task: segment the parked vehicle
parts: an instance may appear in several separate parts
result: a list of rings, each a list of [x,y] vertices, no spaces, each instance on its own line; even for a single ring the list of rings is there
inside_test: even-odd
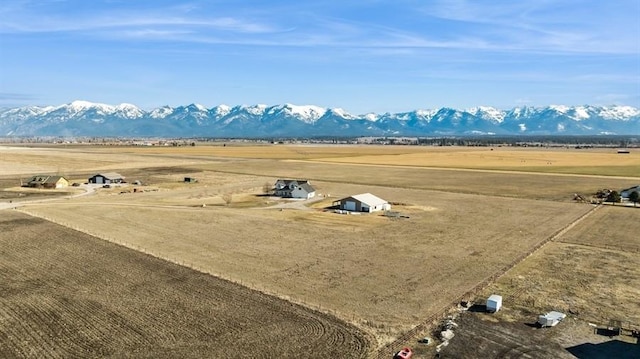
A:
[[[412,358],[413,353],[411,348],[407,347],[405,347],[399,351],[394,355],[394,359],[408,359]]]

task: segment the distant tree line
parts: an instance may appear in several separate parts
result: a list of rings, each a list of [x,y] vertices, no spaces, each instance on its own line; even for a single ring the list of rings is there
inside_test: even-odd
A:
[[[194,146],[201,142],[231,142],[284,144],[291,143],[355,144],[372,144],[446,146],[503,146],[538,147],[571,146],[576,148],[607,147],[625,148],[630,147],[636,148],[640,147],[640,136],[603,135],[599,136],[568,136],[546,135],[508,136],[493,135],[475,136],[443,136],[418,137],[406,136],[399,137],[389,136],[368,136],[352,137],[332,136],[310,137],[271,137],[249,138],[219,138],[209,137],[175,138],[95,137],[75,137],[71,138],[61,137],[0,137],[0,143],[76,143],[80,142],[95,144],[124,145],[130,144],[134,141],[148,141],[155,140],[174,145]]]

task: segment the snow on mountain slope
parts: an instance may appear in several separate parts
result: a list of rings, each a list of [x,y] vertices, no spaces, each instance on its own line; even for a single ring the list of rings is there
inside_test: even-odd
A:
[[[629,106],[613,106],[611,107],[602,107],[599,112],[600,116],[604,119],[611,120],[627,120],[633,117],[640,116],[640,109]]]
[[[144,116],[144,112],[137,107],[131,104],[123,103],[114,108],[114,112],[118,112],[122,113],[123,116],[127,118],[138,118]]]
[[[300,106],[289,104],[284,105],[271,107],[267,110],[265,114],[272,116],[277,115],[281,115],[294,117],[305,123],[311,124],[316,122],[319,119],[325,114],[327,110],[321,107],[310,105]]]
[[[146,111],[127,103],[114,106],[86,101],[75,101],[59,106],[30,106],[0,110],[0,135],[25,136],[83,134],[110,136],[136,135],[171,136],[219,136],[242,137],[271,136],[304,136],[421,135],[526,134],[640,134],[640,109],[628,106],[572,106],[555,105],[544,107],[518,107],[508,110],[502,110],[486,106],[480,106],[462,110],[450,108],[432,109],[395,113],[353,115],[340,108],[326,108],[310,105],[301,106],[289,104],[270,106],[265,105],[235,106],[219,105],[210,109],[198,104],[175,107],[165,106]]]
[[[580,106],[573,109],[573,118],[575,118],[577,120],[581,120],[590,118],[590,114],[588,112],[587,108],[583,107],[585,106]]]
[[[333,108],[327,111],[328,112],[333,115],[344,118],[345,119],[355,119],[356,117],[350,114],[343,109],[341,108]]]
[[[481,106],[468,109],[465,111],[477,117],[493,122],[497,123],[501,123],[505,120],[506,112],[497,109],[492,107],[484,106]]]
[[[149,115],[151,118],[160,119],[164,118],[172,114],[173,114],[174,110],[172,107],[167,106],[163,106],[155,109],[150,112]]]
[[[231,107],[230,107],[226,105],[222,104],[212,108],[211,111],[214,115],[218,117],[222,117],[228,115],[231,111]]]

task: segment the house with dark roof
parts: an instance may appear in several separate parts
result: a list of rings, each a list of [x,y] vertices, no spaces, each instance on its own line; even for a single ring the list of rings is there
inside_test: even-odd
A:
[[[307,199],[311,198],[315,196],[315,189],[311,185],[308,180],[300,180],[282,179],[278,179],[275,184],[274,193],[277,196],[285,198],[302,198]]]
[[[632,192],[639,192],[640,194],[640,185],[637,185],[632,187],[624,189],[620,191],[620,197],[624,199],[628,199]]]
[[[113,172],[108,172],[106,173],[100,173],[93,176],[88,179],[88,183],[95,184],[116,184],[125,182],[125,177],[117,173]]]
[[[53,189],[64,188],[69,185],[69,181],[65,177],[61,176],[43,175],[35,175],[26,182],[26,186],[34,188],[42,188]]]

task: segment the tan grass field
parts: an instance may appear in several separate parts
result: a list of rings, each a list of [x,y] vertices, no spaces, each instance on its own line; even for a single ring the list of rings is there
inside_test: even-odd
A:
[[[207,157],[294,160],[307,160],[324,162],[379,165],[496,170],[553,173],[640,177],[640,151],[632,151],[628,154],[618,154],[615,149],[530,148],[506,147],[451,147],[405,146],[341,145],[332,146],[292,145],[233,146],[162,147],[115,147],[109,151],[120,153]]]
[[[590,194],[601,188],[625,188],[640,182],[638,154],[620,155],[601,150],[586,152],[563,149],[414,148],[407,146],[262,146],[128,147],[84,147],[63,149],[64,156],[58,157],[54,148],[36,153],[44,158],[34,165],[44,169],[54,167],[78,178],[87,173],[110,170],[122,173],[130,180],[141,179],[152,191],[131,194],[130,187],[99,189],[96,195],[23,206],[21,211],[181,264],[338,316],[376,336],[378,348],[445,307],[487,278],[508,268],[513,261],[590,210],[592,206],[572,202],[573,193]],[[323,197],[305,210],[276,208],[284,201],[261,196],[263,185],[279,178],[308,178]],[[395,220],[378,215],[340,215],[322,210],[340,197],[369,191],[396,204],[393,209],[410,218]],[[579,230],[595,234],[607,227],[598,219],[609,211],[602,210],[562,237],[576,243],[599,244],[597,237],[571,236]],[[32,162],[34,152],[13,151],[10,158],[0,156],[0,164],[8,169],[4,177],[27,175],[21,165]],[[611,217],[635,220],[640,213],[636,209],[613,209]],[[571,158],[578,159],[595,175],[584,174],[579,164],[572,165]],[[184,176],[198,177],[198,183],[188,184],[180,182]],[[221,196],[231,192],[234,200],[227,206]],[[608,257],[600,248],[587,247],[597,256]],[[561,246],[574,250],[574,244],[553,243],[544,247]],[[541,168],[560,169],[547,175]],[[614,239],[623,232],[611,232]],[[586,252],[585,264],[592,260]],[[540,161],[552,162],[546,168]],[[550,273],[534,274],[536,278]],[[571,269],[559,266],[558,271]]]
[[[593,150],[547,149],[481,148],[456,148],[451,150],[427,151],[405,154],[383,154],[323,159],[318,160],[331,162],[402,166],[478,169],[493,170],[520,171],[550,173],[567,173],[618,176],[640,176],[640,151],[629,154],[621,155],[612,150]]]
[[[292,357],[301,353],[310,358],[364,358],[369,351],[368,336],[354,327],[327,315],[188,269],[16,211],[4,211],[0,217],[0,254],[0,358],[219,358],[228,357],[251,358]]]
[[[638,270],[640,266],[640,256],[636,253],[561,242],[551,242],[512,270],[482,294],[501,293],[503,297],[503,306],[508,309],[498,317],[506,320],[511,313],[518,312],[517,319],[522,319],[522,313],[529,315],[529,319],[532,323],[537,319],[537,315],[553,310],[565,312],[572,318],[607,326],[610,320],[622,320],[627,328],[629,324],[640,327],[640,309],[637,302],[640,297],[640,278]]]
[[[640,207],[635,209],[631,208],[624,208],[620,206],[606,206],[597,211],[589,221],[567,233],[558,240],[562,242],[579,244],[633,253],[640,258]],[[636,272],[640,277],[640,268]]]

